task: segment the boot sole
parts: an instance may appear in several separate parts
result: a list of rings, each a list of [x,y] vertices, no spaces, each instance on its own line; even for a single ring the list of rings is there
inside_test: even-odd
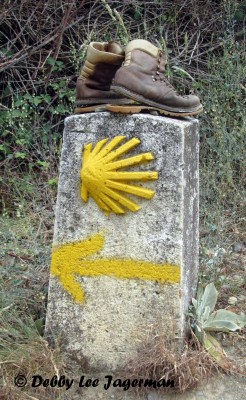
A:
[[[76,114],[92,112],[105,111],[107,111],[107,106],[113,104],[120,105],[135,104],[135,100],[134,102],[133,100],[128,98],[124,99],[111,99],[106,100],[98,99],[94,98],[96,99],[90,99],[82,101],[78,101],[77,103],[79,103],[75,109],[74,112]],[[84,107],[83,105],[84,102]]]
[[[106,109],[112,112],[116,112],[126,114],[134,113],[138,113],[144,110],[148,110],[155,111],[161,114],[171,116],[180,117],[193,116],[199,114],[203,111],[203,108],[200,104],[199,108],[195,108],[191,110],[178,109],[173,109],[167,106],[164,106],[147,99],[140,95],[130,91],[122,87],[118,86],[113,86],[112,84],[111,89],[118,93],[128,97],[138,102],[145,103],[131,106],[111,105],[112,104],[107,105]]]

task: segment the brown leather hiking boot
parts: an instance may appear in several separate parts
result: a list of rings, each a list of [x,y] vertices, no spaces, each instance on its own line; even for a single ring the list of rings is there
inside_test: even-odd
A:
[[[105,43],[91,42],[88,48],[86,60],[81,70],[80,76],[77,80],[76,93],[76,106],[75,113],[82,113],[94,111],[101,105],[109,104],[130,104],[134,102],[115,93],[110,88],[115,73],[124,60],[124,51],[118,43],[111,41],[112,42]]]
[[[202,112],[203,108],[198,97],[194,95],[179,95],[174,88],[169,82],[165,76],[165,70],[166,60],[165,53],[146,40],[137,40],[130,41],[125,50],[126,55],[124,64],[116,73],[111,87],[117,94],[128,97],[140,103],[139,105],[128,106],[112,105],[107,107],[109,111],[124,113],[135,113],[144,110],[155,110],[162,114],[173,116],[191,116]]]

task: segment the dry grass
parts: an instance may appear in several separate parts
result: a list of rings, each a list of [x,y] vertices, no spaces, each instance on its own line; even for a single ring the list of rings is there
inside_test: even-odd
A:
[[[40,375],[45,378],[50,378],[57,374],[58,378],[64,372],[64,367],[59,352],[59,348],[53,350],[49,347],[47,342],[32,329],[30,328],[29,332],[30,334],[29,338],[25,338],[20,339],[13,344],[8,334],[6,334],[5,340],[1,340],[0,380],[2,384],[2,389],[0,389],[0,399],[3,400],[29,400],[27,399],[43,400],[49,399],[50,400],[58,398],[58,394],[61,389],[41,386],[36,389],[31,387],[32,377],[34,375]],[[15,376],[22,375],[26,377],[27,381],[27,385],[22,389],[14,385]],[[35,394],[38,393],[38,399]]]
[[[167,392],[184,392],[192,389],[198,386],[203,381],[219,373],[233,374],[237,373],[242,374],[238,367],[235,366],[232,361],[228,358],[228,365],[226,369],[222,370],[215,361],[201,345],[193,333],[191,338],[184,343],[181,352],[180,341],[178,344],[171,338],[161,333],[156,335],[150,334],[149,339],[146,343],[142,343],[137,355],[126,367],[128,378],[135,379],[152,379],[157,381],[163,379],[166,381],[174,381],[174,386],[161,387],[159,390]]]

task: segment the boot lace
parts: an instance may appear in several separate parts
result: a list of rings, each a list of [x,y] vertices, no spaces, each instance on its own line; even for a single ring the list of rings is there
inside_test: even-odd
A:
[[[160,64],[163,57],[166,65],[165,53],[161,50],[159,50],[158,53],[158,58],[157,67],[155,73],[156,74],[152,76],[152,80],[155,82],[156,81],[165,82],[166,85],[175,92],[177,96],[184,97],[179,94],[178,94],[176,90],[169,81],[167,77],[164,74],[165,70],[161,70],[161,68]]]

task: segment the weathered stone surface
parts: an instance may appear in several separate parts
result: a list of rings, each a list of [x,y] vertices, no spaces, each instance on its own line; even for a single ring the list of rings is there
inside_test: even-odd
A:
[[[62,340],[64,351],[81,366],[81,370],[108,373],[119,369],[133,357],[153,326],[167,333],[172,328],[174,338],[180,337],[185,327],[185,314],[190,299],[196,288],[198,268],[198,120],[188,118],[181,120],[145,115],[124,116],[107,113],[95,113],[68,117],[65,126],[63,148],[60,165],[60,173],[55,225],[54,246],[87,239],[100,232],[105,238],[105,245],[93,258],[98,259],[122,259],[143,260],[160,265],[165,264],[178,265],[181,269],[181,284],[160,283],[155,280],[135,279],[121,279],[111,276],[88,277],[78,275],[76,278],[85,294],[85,303],[76,303],[57,277],[51,275],[46,330],[46,334]],[[82,146],[89,143],[95,144],[103,138],[113,138],[118,135],[125,135],[128,140],[137,136],[141,141],[140,145],[130,152],[127,156],[136,155],[143,152],[152,152],[156,159],[144,165],[136,166],[130,170],[145,170],[158,171],[159,177],[156,181],[144,182],[142,186],[155,190],[155,196],[149,200],[137,198],[137,202],[143,207],[137,212],[129,212],[124,215],[105,215],[91,198],[86,204],[81,198],[80,193],[81,184],[80,178]]]

